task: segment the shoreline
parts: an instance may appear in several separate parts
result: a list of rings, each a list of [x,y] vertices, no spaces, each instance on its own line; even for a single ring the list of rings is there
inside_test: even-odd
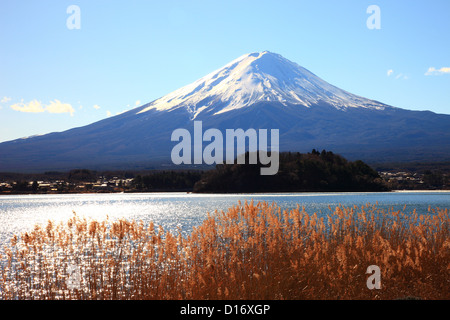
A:
[[[436,190],[428,190],[424,189],[426,190],[393,190],[389,192],[402,193],[431,193],[436,192],[436,193],[440,192],[441,193],[450,192],[450,190],[444,190],[446,189],[440,190],[442,189]]]
[[[345,193],[349,194],[354,193],[354,194],[361,193],[450,193],[450,190],[441,189],[437,190],[429,190],[426,189],[422,190],[405,190],[371,191],[303,191],[281,192],[257,192],[237,193],[233,192],[219,193],[208,193],[204,192],[196,193],[191,191],[185,190],[166,190],[144,191],[117,191],[83,192],[49,192],[35,193],[23,192],[25,193],[17,192],[6,193],[4,192],[0,193],[0,197],[2,196],[21,195],[25,196],[44,195],[77,195],[122,194],[147,194],[170,193],[179,193],[203,195],[232,194],[258,194],[262,195],[267,194],[275,194],[279,195],[288,194],[317,194],[324,193],[322,194],[339,193]]]

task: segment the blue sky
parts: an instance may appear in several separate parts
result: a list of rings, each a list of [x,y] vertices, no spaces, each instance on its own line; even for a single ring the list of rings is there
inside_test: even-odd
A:
[[[450,0],[417,1],[346,0],[299,1],[229,0],[225,1],[205,0],[164,1],[58,0],[1,0],[0,6],[0,142],[32,135],[64,130],[88,124],[151,101],[192,82],[246,53],[267,50],[278,53],[308,69],[325,80],[345,90],[401,108],[450,114]],[[371,4],[380,7],[380,29],[368,29],[366,22],[373,15],[366,11]],[[69,29],[66,22],[73,14],[66,11],[71,4],[80,8],[80,29]]]

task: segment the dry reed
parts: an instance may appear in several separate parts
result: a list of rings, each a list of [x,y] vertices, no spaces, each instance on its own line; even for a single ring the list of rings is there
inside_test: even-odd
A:
[[[448,209],[436,209],[433,214],[421,215],[399,211],[384,211],[373,205],[358,207],[337,207],[324,218],[309,214],[302,208],[286,211],[273,204],[248,202],[232,207],[226,212],[216,212],[208,217],[187,236],[167,232],[160,226],[121,219],[116,221],[91,221],[74,215],[69,221],[56,225],[50,220],[46,226],[37,226],[29,232],[13,237],[0,260],[0,299],[277,299],[395,299],[413,296],[425,299],[449,299],[450,244],[449,217]],[[381,271],[381,290],[368,290],[366,283],[367,279],[366,270],[369,265],[378,265]]]

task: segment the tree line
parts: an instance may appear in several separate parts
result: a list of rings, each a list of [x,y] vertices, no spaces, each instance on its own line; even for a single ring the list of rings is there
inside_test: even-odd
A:
[[[236,192],[240,193],[259,192],[298,192],[321,191],[384,191],[388,190],[382,179],[376,171],[362,161],[349,161],[341,156],[325,150],[321,152],[314,149],[307,154],[288,152],[278,154],[280,166],[278,173],[272,176],[260,176],[260,163],[255,165],[245,164],[227,164],[217,165],[215,170],[205,172],[201,180],[194,185],[194,192]]]

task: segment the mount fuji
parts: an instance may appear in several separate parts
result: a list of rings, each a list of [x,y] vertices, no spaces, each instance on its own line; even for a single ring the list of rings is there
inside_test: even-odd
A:
[[[194,121],[202,121],[204,129],[217,128],[223,132],[227,129],[279,129],[280,151],[305,151],[327,149],[351,159],[359,159],[370,162],[450,160],[450,115],[437,114],[429,111],[413,111],[394,107],[347,92],[328,83],[304,68],[278,54],[266,51],[244,55],[215,71],[192,83],[154,101],[118,115],[78,128],[0,143],[0,171],[30,172],[34,171],[67,170],[76,168],[101,169],[141,169],[172,165],[170,155],[175,143],[171,141],[171,133],[178,128],[185,128],[192,132]]]

